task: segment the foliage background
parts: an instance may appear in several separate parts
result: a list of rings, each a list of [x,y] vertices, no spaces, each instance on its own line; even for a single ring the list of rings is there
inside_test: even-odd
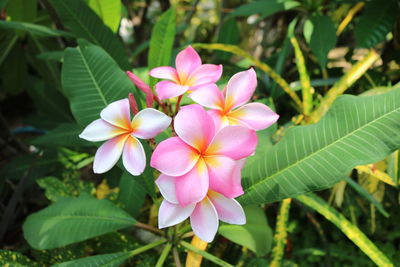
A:
[[[117,168],[103,175],[94,175],[91,170],[95,147],[77,137],[86,124],[96,118],[104,105],[134,92],[144,107],[144,99],[123,72],[130,69],[154,86],[155,80],[148,80],[146,72],[153,67],[172,64],[176,53],[190,43],[198,50],[204,62],[224,64],[224,75],[220,82],[222,87],[234,73],[254,66],[258,75],[258,88],[254,99],[275,108],[280,117],[279,124],[259,133],[260,143],[256,156],[249,160],[243,172],[246,194],[240,202],[256,205],[245,207],[249,222],[245,227],[222,225],[214,242],[207,247],[204,266],[231,264],[237,266],[343,266],[369,266],[400,262],[399,167],[400,128],[399,121],[400,36],[399,1],[305,0],[301,1],[265,0],[254,1],[216,0],[170,1],[52,0],[0,0],[0,156],[0,213],[0,263],[12,266],[47,266],[90,256],[110,254],[104,258],[87,258],[89,262],[79,262],[80,266],[103,261],[116,266],[123,263],[127,266],[154,266],[159,263],[172,266],[185,259],[187,250],[193,250],[188,243],[176,243],[137,254],[156,242],[158,232],[152,228],[150,232],[143,228],[156,226],[159,200],[153,181],[156,176],[149,168],[141,177],[133,178]],[[294,148],[309,144],[303,152],[308,156],[323,133],[337,131],[337,136],[342,136],[350,128],[363,128],[355,120],[345,123],[346,115],[357,117],[359,109],[363,118],[374,121],[376,114],[384,114],[384,123],[372,125],[370,130],[358,134],[366,137],[364,141],[347,141],[333,153],[339,157],[337,163],[324,154],[313,160],[312,167],[318,169],[316,174],[310,169],[297,170],[295,177],[277,176],[275,185],[269,177],[273,158],[285,165],[294,160]],[[95,227],[87,221],[56,219],[76,212],[96,216],[101,212],[117,220],[101,228]],[[53,223],[59,226],[45,238],[37,230]],[[341,97],[331,108],[333,100],[344,93],[354,95],[370,95],[370,98]],[[318,126],[305,126],[319,120],[330,107],[328,114]],[[299,196],[306,192],[322,189],[314,195]],[[175,235],[171,230],[161,234],[169,237]],[[300,136],[311,137],[307,142]],[[264,186],[255,187],[261,180]],[[167,138],[165,133],[157,141]]]

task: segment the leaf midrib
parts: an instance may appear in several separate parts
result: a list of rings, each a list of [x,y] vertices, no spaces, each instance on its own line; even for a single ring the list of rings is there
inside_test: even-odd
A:
[[[289,169],[312,157],[316,154],[328,148],[345,139],[350,135],[354,134],[357,132],[379,120],[390,115],[391,114],[400,110],[400,108],[397,108],[392,111],[388,113],[386,113],[371,121],[361,127],[356,129],[356,130],[349,133],[333,142],[326,146],[313,152],[305,157],[282,169],[270,176],[266,177],[258,182],[250,186],[246,191],[248,192],[257,186],[275,178],[277,176]]]
[[[86,68],[89,75],[100,97],[105,105],[106,107],[108,104],[108,103],[103,94],[101,90],[97,81],[93,75],[90,69],[85,57],[84,58],[84,54],[82,51],[80,47],[77,47],[78,50],[80,55],[81,55],[82,60],[84,63],[85,68]]]

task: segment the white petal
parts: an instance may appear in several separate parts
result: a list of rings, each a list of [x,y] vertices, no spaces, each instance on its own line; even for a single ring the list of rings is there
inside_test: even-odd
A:
[[[231,198],[227,198],[220,194],[219,193],[210,191],[208,194],[210,200],[213,204],[218,214],[218,218],[222,221],[232,224],[237,224],[241,225],[246,223],[246,218],[243,209],[239,203],[235,199]]]
[[[181,205],[171,203],[165,200],[164,199],[160,206],[158,220],[159,229],[175,225],[183,221],[188,218],[193,211],[195,207],[195,204],[188,205],[184,207],[180,206]]]
[[[106,172],[112,168],[116,164],[120,157],[126,140],[130,136],[127,134],[121,135],[109,140],[99,147],[95,155],[93,169],[95,173],[102,173]]]
[[[129,100],[127,99],[124,99],[113,102],[103,109],[100,114],[101,118],[109,123],[122,128],[125,129],[130,129],[130,113]]]
[[[219,223],[218,221],[218,217],[216,209],[208,198],[209,197],[205,197],[201,202],[197,203],[196,207],[190,217],[191,226],[195,234],[201,239],[206,242],[211,242],[214,238],[217,232]]]
[[[133,134],[137,137],[143,139],[148,139],[154,137],[166,129],[167,129],[170,124],[172,119],[163,113],[159,111],[152,108],[147,108],[142,110],[136,114],[132,121]]]
[[[131,136],[130,136],[125,143],[125,144],[123,152],[123,163],[124,167],[128,170],[128,172],[135,176],[141,175],[140,174],[144,171],[146,164],[146,157],[145,152],[142,145],[135,137]]]
[[[164,174],[161,174],[157,180],[155,182],[159,189],[163,197],[169,202],[174,204],[178,204],[177,195],[176,197],[175,183],[176,177],[168,176]]]
[[[89,124],[83,131],[79,136],[81,138],[90,141],[94,142],[107,140],[112,138],[125,132],[127,132],[126,131],[118,127],[116,127],[110,124],[102,119],[98,119]]]

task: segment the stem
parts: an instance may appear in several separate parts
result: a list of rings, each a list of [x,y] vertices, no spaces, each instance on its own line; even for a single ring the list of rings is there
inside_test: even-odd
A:
[[[173,254],[176,267],[181,267],[182,265],[180,260],[178,251],[177,250],[175,246],[173,249]]]
[[[180,107],[180,103],[183,96],[182,94],[181,96],[179,96],[176,103],[175,114],[175,116],[178,112]]]
[[[134,224],[135,227],[143,229],[154,233],[159,235],[163,235],[163,232],[160,230],[150,225],[139,222],[136,222],[136,224]]]
[[[130,254],[132,256],[139,254],[153,248],[158,246],[166,242],[167,240],[165,238],[161,238],[161,239],[157,241],[146,245],[137,249],[131,251]]]
[[[171,243],[167,243],[164,248],[157,262],[155,267],[162,267],[172,247],[172,244]]]

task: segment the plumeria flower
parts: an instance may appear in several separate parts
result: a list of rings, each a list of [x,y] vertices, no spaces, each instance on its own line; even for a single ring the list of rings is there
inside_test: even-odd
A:
[[[240,172],[242,166],[237,161],[246,157],[254,153],[257,143],[257,135],[253,130],[240,126],[228,126],[216,133],[213,120],[203,108],[197,104],[193,104],[181,108],[175,118],[174,127],[177,136],[165,140],[156,147],[151,159],[150,165],[161,172],[165,176],[171,177],[175,180],[175,184],[177,199],[180,205],[184,206],[201,201],[206,195],[209,189],[216,191],[229,198],[234,198],[244,193],[240,183],[241,179]]]
[[[228,125],[241,125],[254,130],[261,130],[266,128],[276,122],[279,116],[267,106],[261,103],[251,103],[245,104],[249,101],[255,90],[257,85],[257,80],[255,71],[252,69],[235,74],[229,81],[223,93],[221,92],[216,85],[200,88],[189,95],[190,98],[196,102],[204,106],[209,108],[208,113],[214,120],[214,121],[218,130]]]
[[[185,206],[181,206],[178,201],[174,185],[174,178],[166,176],[161,176],[155,181],[161,193],[165,199],[164,199],[159,208],[158,223],[160,229],[163,228],[175,225],[185,220],[190,216],[190,221],[193,231],[198,237],[207,242],[211,242],[214,238],[218,230],[219,220],[228,223],[241,225],[246,223],[246,218],[243,210],[240,204],[235,199],[226,197],[216,192],[209,190],[206,195],[201,201]]]
[[[202,64],[200,57],[194,49],[190,46],[178,53],[176,60],[176,69],[168,66],[164,66],[155,68],[150,71],[150,75],[156,78],[167,79],[166,81],[162,81],[156,84],[156,91],[160,99],[162,100],[182,95],[186,92],[195,90],[199,86],[203,86],[215,83],[221,77],[222,71],[222,65],[206,64]]]
[[[148,139],[154,137],[166,129],[171,124],[171,118],[159,111],[151,108],[144,109],[137,113],[131,121],[130,108],[128,99],[121,99],[110,104],[101,111],[100,116],[101,118],[94,121],[87,126],[79,136],[79,137],[92,142],[109,140],[100,146],[95,155],[93,169],[95,173],[104,173],[111,169],[117,162],[122,154],[123,166],[133,175],[138,176],[144,171],[146,163],[146,156],[142,145],[137,138],[144,139]]]

